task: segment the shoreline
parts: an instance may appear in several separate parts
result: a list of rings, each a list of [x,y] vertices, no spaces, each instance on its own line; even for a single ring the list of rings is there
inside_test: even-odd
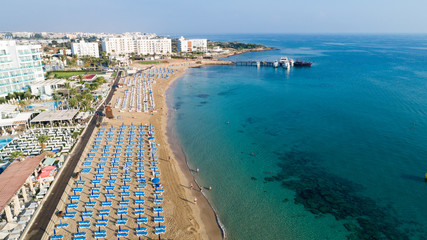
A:
[[[266,49],[257,49],[238,51],[228,54],[216,56],[211,60],[175,60],[165,63],[156,64],[151,67],[168,67],[172,68],[177,64],[184,65],[176,75],[169,79],[163,89],[158,85],[156,85],[156,90],[161,97],[160,126],[160,133],[165,139],[165,149],[169,156],[174,160],[175,174],[179,180],[180,187],[184,192],[185,198],[180,197],[190,209],[189,213],[196,219],[193,225],[200,236],[200,239],[227,239],[227,232],[218,215],[216,210],[204,193],[200,193],[199,189],[204,188],[196,180],[192,169],[190,168],[187,157],[179,141],[176,131],[174,131],[174,119],[176,116],[172,106],[168,106],[171,102],[171,92],[173,87],[177,80],[183,76],[189,68],[199,68],[203,66],[224,65],[232,65],[232,62],[224,59],[228,57],[250,52],[267,51],[280,50],[275,48],[268,48]],[[189,186],[191,183],[196,189],[191,190]],[[197,205],[191,200],[197,197]]]
[[[167,116],[166,131],[165,133],[167,141],[168,146],[177,162],[182,174],[186,181],[192,184],[199,189],[204,188],[197,181],[194,176],[193,171],[189,166],[187,157],[184,151],[182,146],[179,141],[177,134],[174,130],[174,122],[175,116],[171,106],[169,105],[172,97],[171,96],[172,87],[176,82],[185,72],[174,79],[165,90],[165,103],[167,111]],[[207,204],[212,211],[215,217],[216,223],[216,227],[220,227],[222,239],[227,239],[227,233],[225,227],[221,222],[216,210],[204,193],[201,193],[202,199],[198,198],[198,206],[203,204]],[[203,220],[203,212],[199,211],[198,212],[201,222],[198,223],[207,229],[210,224],[208,219]],[[215,65],[213,64],[201,64],[195,67],[201,67],[201,65]],[[200,195],[193,192],[192,190],[191,195],[193,196]],[[190,191],[188,187],[184,187]],[[203,203],[199,201],[203,199]],[[208,234],[208,239],[211,239]],[[193,69],[194,67],[188,67]]]

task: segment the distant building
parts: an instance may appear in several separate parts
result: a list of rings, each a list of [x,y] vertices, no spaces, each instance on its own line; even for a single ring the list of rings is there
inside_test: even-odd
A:
[[[99,52],[98,43],[96,42],[86,42],[83,40],[82,40],[78,43],[72,43],[71,46],[71,50],[73,55],[82,56],[87,56],[99,58]]]
[[[5,96],[9,93],[17,91],[23,91],[29,88],[32,82],[40,80],[44,80],[44,74],[42,66],[41,49],[41,45],[17,45],[15,41],[11,40],[0,41],[0,96]]]
[[[140,54],[144,55],[151,54],[157,54],[159,55],[164,54],[168,54],[172,52],[172,46],[171,39],[163,38],[150,38],[146,36],[142,37],[134,38],[126,36],[124,37],[107,38],[102,41],[102,46],[104,51],[110,54],[115,55],[126,55],[132,53]]]
[[[58,54],[59,55],[64,55],[71,56],[72,54],[72,50],[70,49],[59,49]]]
[[[102,41],[102,45],[103,51],[104,51],[110,54],[120,55],[121,54],[129,54],[133,52],[134,52],[134,40],[130,37],[116,37],[112,38],[107,38]]]
[[[178,51],[183,52],[207,52],[207,39],[185,39],[184,37],[180,37],[178,43]]]
[[[151,55],[155,54],[160,55],[165,54],[169,54],[172,52],[172,48],[171,39],[163,38],[159,39],[139,39],[135,40],[135,52],[140,55],[147,55],[147,54]]]

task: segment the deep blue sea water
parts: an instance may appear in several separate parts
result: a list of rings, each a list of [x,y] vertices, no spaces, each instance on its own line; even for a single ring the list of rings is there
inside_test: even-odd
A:
[[[423,35],[218,35],[206,37],[213,40],[259,43],[281,49],[277,51],[249,53],[228,58],[232,60],[277,60],[282,56],[314,61],[312,68],[294,68],[288,71],[282,69],[230,66],[212,66],[189,70],[169,91],[169,105],[177,110],[173,119],[176,133],[191,167],[201,169],[196,179],[205,186],[212,186],[213,191],[205,191],[226,229],[230,239],[427,239],[427,184],[423,181],[427,168],[427,36]]]

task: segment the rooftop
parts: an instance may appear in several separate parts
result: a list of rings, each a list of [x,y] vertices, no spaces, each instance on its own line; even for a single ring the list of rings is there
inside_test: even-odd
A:
[[[33,119],[32,118],[31,123],[42,122],[62,121],[71,121],[78,112],[78,110],[76,109],[67,109],[69,110],[64,110],[46,111],[42,112]]]
[[[32,114],[34,114],[34,112],[21,112],[12,118],[10,118],[0,119],[0,127],[12,126],[17,125],[24,124],[30,119]]]
[[[33,172],[44,158],[43,154],[36,157],[29,158],[25,158],[25,160],[21,162],[19,161],[15,161],[7,167],[5,171],[0,175],[0,214],[5,207],[10,201],[15,194],[24,184],[27,179]]]

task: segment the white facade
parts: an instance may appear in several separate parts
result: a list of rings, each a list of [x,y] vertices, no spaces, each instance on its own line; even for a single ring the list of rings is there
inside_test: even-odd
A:
[[[207,39],[186,39],[183,37],[181,37],[178,42],[178,51],[183,52],[207,52]]]
[[[149,55],[156,54],[160,55],[164,54],[168,54],[172,52],[172,46],[171,39],[164,38],[162,39],[139,39],[135,40],[135,53],[140,55],[144,55],[151,54]]]
[[[0,97],[16,91],[22,91],[28,89],[32,82],[39,80],[44,80],[44,73],[42,68],[41,47],[40,45],[16,45],[16,42],[12,40],[0,41]]]
[[[96,42],[86,42],[83,40],[82,40],[78,43],[72,43],[71,46],[71,50],[73,55],[82,56],[87,56],[99,58],[99,52],[98,43]]]
[[[52,96],[52,95],[54,91],[55,90],[63,86],[64,86],[67,81],[64,79],[48,79],[50,80],[36,81],[31,84],[31,90],[32,94],[39,96],[42,95]]]
[[[163,38],[150,39],[145,37],[141,38],[134,39],[131,37],[121,37],[119,38],[107,38],[102,41],[102,46],[104,51],[112,55],[118,55],[122,54],[126,55],[132,53],[140,54],[144,55],[149,54],[167,54],[172,52],[172,46],[171,39]]]
[[[134,52],[134,40],[130,37],[121,37],[117,38],[107,38],[102,41],[102,47],[104,52],[117,55],[122,54],[128,54]]]

